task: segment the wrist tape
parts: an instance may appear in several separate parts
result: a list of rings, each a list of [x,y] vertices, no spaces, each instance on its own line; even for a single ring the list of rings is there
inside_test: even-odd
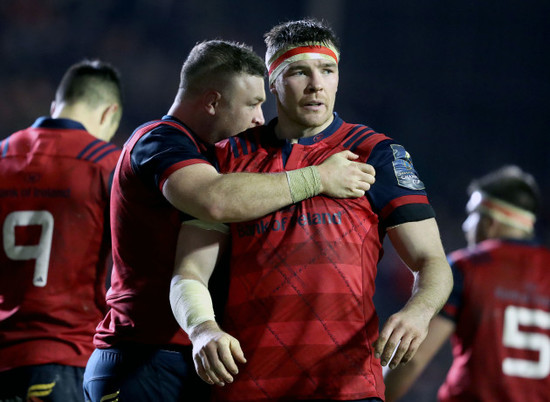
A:
[[[188,335],[197,325],[210,320],[215,321],[215,316],[211,297],[208,288],[202,282],[192,279],[181,279],[171,285],[170,292],[170,302],[174,316],[181,327]]]
[[[295,203],[312,197],[319,194],[321,189],[321,178],[317,168],[313,166],[285,172],[287,177],[290,192],[293,203]]]

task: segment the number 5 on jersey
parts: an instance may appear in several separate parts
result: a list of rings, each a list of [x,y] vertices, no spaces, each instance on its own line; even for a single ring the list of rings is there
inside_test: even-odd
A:
[[[505,309],[505,319],[503,339],[503,343],[506,347],[536,351],[540,354],[538,361],[532,361],[523,359],[511,358],[504,359],[502,366],[503,372],[508,375],[536,379],[542,379],[546,377],[550,374],[550,337],[542,333],[532,332],[527,332],[519,328],[526,327],[538,328],[544,330],[550,330],[550,313],[542,310],[532,309],[510,305]]]

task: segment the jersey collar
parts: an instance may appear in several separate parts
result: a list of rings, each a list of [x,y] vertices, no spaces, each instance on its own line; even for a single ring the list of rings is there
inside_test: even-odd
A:
[[[185,125],[186,124],[174,116],[170,115],[164,115],[162,118],[162,120],[170,120],[179,124],[183,126],[186,130],[191,131],[190,128]]]
[[[44,116],[38,118],[31,127],[34,128],[42,128],[71,129],[86,130],[84,126],[79,122],[70,119],[62,118],[53,118]]]
[[[332,123],[325,129],[321,132],[313,136],[309,137],[303,137],[298,139],[298,144],[305,145],[311,145],[319,142],[329,137],[337,131],[342,125],[343,121],[335,111],[334,113],[334,118]],[[273,118],[268,124],[268,125],[273,132],[278,121],[277,117]],[[290,142],[289,139],[285,141]]]

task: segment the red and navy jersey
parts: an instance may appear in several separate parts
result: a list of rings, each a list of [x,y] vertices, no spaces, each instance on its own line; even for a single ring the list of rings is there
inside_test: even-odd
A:
[[[491,239],[478,244],[475,248],[459,250],[450,254],[449,259],[455,280],[455,285],[448,302],[441,314],[454,321],[457,327],[451,339],[452,344],[453,362],[447,377],[438,394],[441,401],[546,401],[550,396],[550,250],[532,242]]]
[[[334,153],[347,149],[360,155],[360,160],[373,164],[376,170],[376,182],[366,196],[358,199],[337,199],[319,195],[253,221],[231,224],[232,246],[230,289],[222,328],[239,340],[248,361],[232,384],[216,390],[221,400],[296,399],[358,399],[370,397],[384,398],[384,387],[380,362],[374,358],[372,345],[378,335],[378,320],[373,302],[377,264],[382,254],[382,238],[385,227],[434,217],[423,185],[413,167],[410,157],[403,147],[385,135],[378,133],[366,126],[346,123],[336,116],[331,126],[316,136],[301,139],[295,144],[277,139],[273,131],[274,122],[218,144],[220,171],[278,172],[318,164]]]
[[[0,142],[0,270],[0,371],[26,366],[53,363],[84,367],[93,349],[92,340],[96,324],[105,314],[105,282],[110,253],[108,210],[111,179],[121,149],[90,135],[81,124],[67,119],[40,118],[30,128],[17,132]]]
[[[166,116],[161,120],[149,122],[137,128],[124,146],[113,180],[111,207],[113,253],[113,265],[110,288],[107,294],[108,314],[98,326],[94,340],[95,345],[100,348],[115,346],[121,342],[142,343],[165,345],[189,344],[189,340],[174,318],[169,302],[169,288],[174,265],[177,238],[183,215],[166,200],[162,193],[162,186],[170,174],[183,167],[198,163],[209,163],[206,156],[209,151],[207,145],[201,143],[185,125],[172,117]]]

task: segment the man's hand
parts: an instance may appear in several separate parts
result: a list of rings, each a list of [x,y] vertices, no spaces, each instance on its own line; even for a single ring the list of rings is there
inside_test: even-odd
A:
[[[398,255],[414,274],[415,278],[411,297],[403,309],[389,317],[382,329],[378,338],[374,344],[376,358],[381,358],[381,364],[385,367],[389,362],[392,369],[411,360],[427,335],[430,322],[447,300],[452,289],[453,283],[452,273],[443,249],[437,224],[434,218],[405,223],[387,229],[387,234]],[[395,355],[391,357],[395,349]]]
[[[191,333],[190,338],[193,344],[193,357],[197,374],[207,383],[223,386],[227,383],[232,383],[234,375],[238,374],[239,371],[236,363],[247,363],[238,340],[220,329],[218,325],[213,321],[207,321],[196,326]]]
[[[371,186],[375,181],[375,170],[371,165],[361,162],[354,162],[359,156],[347,150],[333,155],[328,158],[321,164],[317,166],[319,172],[321,177],[321,193],[328,196],[336,198],[358,198],[364,196]]]
[[[381,359],[382,366],[386,366],[390,362],[390,368],[394,369],[400,364],[404,364],[410,361],[427,335],[430,321],[431,315],[421,311],[407,311],[407,306],[405,308],[389,317],[374,344],[375,357]]]

